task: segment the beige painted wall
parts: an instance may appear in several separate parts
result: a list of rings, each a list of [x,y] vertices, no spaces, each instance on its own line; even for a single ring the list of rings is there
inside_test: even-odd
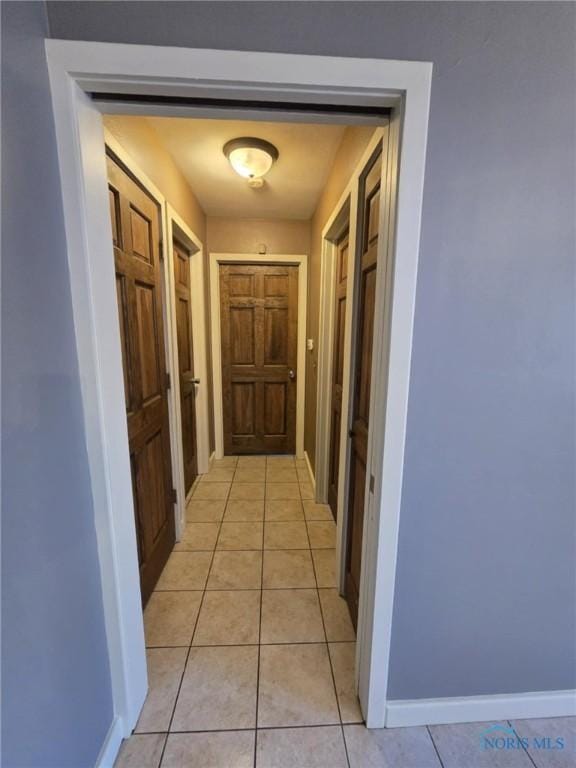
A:
[[[161,142],[155,130],[144,117],[107,115],[104,119],[104,124],[140,168],[157,187],[171,205],[204,244],[205,276],[209,274],[208,255],[206,244],[206,216],[187,181],[171,156]],[[214,450],[212,371],[209,338],[207,339],[208,367],[209,417],[210,451]],[[205,283],[206,326],[208,334],[210,326],[208,282],[206,276]]]
[[[258,253],[260,243],[265,245],[269,254],[310,254],[310,221],[275,219],[236,219],[216,217],[209,217],[207,221],[207,238],[209,250],[213,252],[230,253]]]
[[[317,384],[317,359],[320,297],[320,279],[322,244],[322,231],[335,206],[338,202],[375,129],[368,126],[354,126],[347,129],[338,151],[330,174],[311,222],[311,244],[309,266],[308,321],[307,338],[314,339],[314,350],[307,353],[306,378],[305,448],[314,469],[315,462]]]

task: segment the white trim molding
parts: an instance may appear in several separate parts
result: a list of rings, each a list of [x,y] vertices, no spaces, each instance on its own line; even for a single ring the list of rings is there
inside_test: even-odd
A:
[[[413,726],[520,719],[563,717],[576,717],[576,690],[562,690],[464,697],[454,697],[431,699],[388,701],[386,707],[386,728]]]
[[[115,716],[107,733],[105,740],[95,764],[96,768],[113,768],[114,764],[122,743],[123,737],[123,729],[121,719]]]
[[[310,479],[311,484],[314,491],[316,494],[316,478],[307,451],[304,451],[304,458]]]
[[[166,204],[167,215],[168,257],[173,280],[173,235],[182,241],[191,251],[190,264],[190,282],[192,294],[192,323],[194,370],[195,374],[200,380],[195,398],[198,468],[198,474],[208,473],[210,459],[209,436],[209,402],[208,379],[207,348],[208,335],[206,326],[204,253],[202,241],[190,228],[169,202]]]
[[[74,322],[101,577],[115,717],[119,718],[126,736],[135,725],[146,694],[147,676],[124,399],[121,351],[118,328],[102,122],[103,105],[96,105],[87,94],[91,92],[274,101],[289,103],[374,105],[391,109],[391,167],[397,166],[390,203],[387,270],[394,288],[385,322],[386,349],[375,350],[374,363],[387,386],[380,405],[387,417],[375,430],[369,472],[377,478],[366,514],[359,622],[358,664],[359,692],[362,710],[370,727],[383,727],[385,720],[395,568],[400,509],[414,310],[432,67],[431,63],[372,59],[180,48],[49,39],[46,43],[61,181]]]
[[[224,431],[220,306],[220,293],[219,264],[237,263],[291,265],[298,266],[298,314],[297,347],[296,410],[296,458],[304,458],[304,415],[305,393],[306,337],[308,270],[308,255],[283,254],[217,253],[210,252],[210,305],[213,378],[215,452],[217,460],[224,457]]]

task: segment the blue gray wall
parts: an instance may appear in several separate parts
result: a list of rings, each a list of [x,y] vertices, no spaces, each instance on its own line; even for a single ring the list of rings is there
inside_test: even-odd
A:
[[[40,3],[2,3],[2,498],[2,765],[6,768],[86,768],[93,766],[112,719],[112,702],[94,524],[84,436],[53,120],[44,50],[47,33],[45,6]]]
[[[434,69],[417,300],[389,693],[395,699],[561,689],[575,686],[575,624],[574,269],[575,54],[574,29],[576,6],[570,3],[249,3],[57,3],[49,3],[52,36],[64,38],[433,61]]]
[[[109,3],[49,3],[52,37],[206,47],[432,60],[434,70],[393,636],[390,696],[397,699],[569,688],[574,686],[575,501],[574,496],[574,134],[574,5],[555,3]],[[79,400],[51,122],[39,42],[43,23],[36,8],[16,12],[21,24],[26,16],[37,39],[20,41],[13,20],[8,100],[23,79],[28,85],[4,122],[10,147],[5,164],[11,195],[4,273],[4,355],[10,355],[4,394],[8,456],[4,495],[15,507],[5,528],[12,543],[3,565],[10,577],[8,650],[19,655],[7,683],[34,679],[34,690],[20,690],[12,711],[42,711],[36,696],[51,694],[78,727],[74,730],[61,711],[34,720],[40,729],[51,727],[65,740],[66,728],[91,735],[81,746],[71,734],[69,753],[90,755],[109,715],[97,573],[80,421]],[[22,735],[13,719],[11,744]],[[46,733],[34,734],[33,750]]]

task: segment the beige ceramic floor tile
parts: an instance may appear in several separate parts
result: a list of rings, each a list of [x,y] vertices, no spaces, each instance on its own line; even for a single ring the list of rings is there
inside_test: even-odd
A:
[[[221,529],[217,545],[217,550],[257,550],[262,548],[263,538],[263,523],[259,522],[222,522]]]
[[[234,590],[232,591],[207,591],[204,597],[193,641],[193,646],[214,645],[236,645],[257,644],[259,640],[260,608],[260,591],[244,591]]]
[[[238,459],[237,468],[243,468],[264,467],[265,469],[266,463],[266,456],[240,456]]]
[[[294,465],[288,466],[278,465],[278,463],[271,462],[267,464],[266,473],[266,482],[271,483],[298,483],[298,478],[297,473]]]
[[[286,590],[267,590],[262,593],[262,610],[261,643],[268,644],[279,643],[324,642],[325,638],[318,597],[316,589],[288,589]]]
[[[172,552],[160,577],[156,587],[156,591],[171,590],[200,590],[204,589],[212,557],[212,552]]]
[[[331,588],[336,588],[336,557],[335,550],[331,549],[313,550],[312,554],[318,587]]]
[[[187,523],[181,541],[175,545],[174,551],[209,551],[214,550],[219,529],[219,523]]]
[[[507,733],[505,729],[509,728],[508,723],[502,721],[480,722],[451,725],[430,726],[429,731],[445,768],[533,768],[533,764],[528,755],[523,749],[483,749],[482,733],[493,726],[499,726],[497,735],[517,739],[514,731]],[[544,755],[536,756],[534,761],[539,768],[557,768],[557,765]],[[417,731],[426,729],[410,728],[394,730],[413,732],[412,740]],[[572,753],[572,760],[568,765],[572,768],[574,762]]]
[[[260,646],[260,676],[258,714],[258,727],[267,727],[339,724],[339,717],[326,644],[297,644]]]
[[[194,500],[224,500],[227,498],[230,488],[231,483],[227,482],[199,482],[195,488],[192,498]]]
[[[168,736],[166,747],[162,762],[162,768],[252,768],[254,757],[254,747],[255,731],[225,731],[208,733],[173,733]]]
[[[235,468],[238,461],[238,457],[234,456],[226,456],[221,459],[214,459],[212,463],[212,468]]]
[[[538,768],[573,768],[576,751],[576,717],[542,718],[515,720],[511,723],[519,739],[528,739],[528,746],[527,750]],[[551,744],[555,745],[560,737],[563,741],[564,749],[543,749],[538,746],[538,742],[542,743],[542,739],[550,739]],[[541,761],[544,752],[544,762]]]
[[[159,591],[152,594],[144,612],[144,621],[146,644],[149,647],[188,646],[191,641],[202,596],[202,591]]]
[[[347,768],[348,764],[341,728],[337,726],[323,726],[308,728],[287,728],[260,730],[257,735],[257,768]]]
[[[265,483],[241,483],[233,482],[229,498],[232,500],[238,499],[247,500],[263,500],[264,498]]]
[[[336,687],[342,722],[347,723],[362,723],[363,719],[355,689],[355,664],[356,642],[345,642],[343,643],[329,643],[329,650]]]
[[[238,468],[235,473],[234,482],[241,483],[261,483],[265,482],[266,472],[265,465],[257,465],[253,466],[247,466]]]
[[[264,531],[264,549],[305,549],[309,548],[309,543],[304,522],[294,521],[296,522],[265,522]]]
[[[195,500],[193,496],[191,501],[187,503],[186,511],[186,515],[188,523],[199,522],[220,522],[223,517],[226,504],[226,500]]]
[[[266,456],[267,466],[275,465],[273,466],[284,466],[291,467],[295,466],[296,457],[292,455],[282,454],[276,454]]]
[[[213,590],[260,589],[261,585],[262,557],[262,551],[216,551],[214,557],[207,584],[207,590]]]
[[[263,577],[263,589],[304,588],[314,588],[316,584],[310,551],[303,549],[299,550],[269,550],[264,552]]]
[[[211,469],[208,473],[200,476],[200,482],[222,482],[227,483],[232,481],[235,471],[234,467],[225,468],[221,467]]]
[[[304,515],[307,520],[318,521],[329,521],[333,522],[333,516],[330,507],[326,504],[320,504],[310,500],[303,500]]]
[[[321,605],[326,631],[328,641],[355,641],[355,634],[346,601],[340,597],[336,589],[319,589],[319,593]]]
[[[334,521],[308,521],[307,524],[311,548],[316,549],[331,549],[335,548],[336,542],[336,527]]]
[[[425,727],[382,729],[373,729],[369,730],[363,725],[348,725],[343,728],[349,757],[350,768],[441,768],[434,746]],[[466,768],[479,768],[480,762],[466,766]],[[458,768],[465,768],[465,764],[459,764]],[[475,742],[474,746],[478,749]]]
[[[230,500],[227,504],[224,516],[224,522],[256,522],[264,520],[264,500],[257,501],[251,500]]]
[[[123,742],[117,758],[114,764],[114,768],[158,768],[166,736],[167,735],[159,733],[157,734],[151,734],[133,735],[128,739]]]
[[[297,466],[297,471],[298,481],[301,483],[310,483],[311,479],[310,474],[306,466],[303,467]]]
[[[232,646],[230,647],[215,647],[191,648],[189,657],[177,702],[171,731],[216,730],[254,728],[256,717],[256,690],[257,684],[258,646]]]
[[[314,490],[310,482],[300,482],[300,495],[303,500],[314,500],[315,497]]]
[[[169,724],[188,652],[188,648],[156,648],[147,650],[147,661],[149,690],[140,716],[134,732],[159,732],[168,730]]]
[[[288,500],[292,499],[301,500],[299,484],[295,482],[293,483],[266,483],[266,500],[274,500],[276,499],[281,500],[287,499]]]
[[[269,500],[265,502],[265,519],[268,521],[284,521],[303,520],[304,517],[301,500]]]

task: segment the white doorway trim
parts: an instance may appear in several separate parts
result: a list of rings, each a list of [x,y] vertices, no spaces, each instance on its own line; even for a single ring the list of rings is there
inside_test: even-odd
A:
[[[432,67],[430,63],[101,43],[46,40],[61,180],[73,310],[104,604],[117,732],[128,735],[134,727],[146,693],[146,669],[124,402],[121,352],[116,318],[111,229],[108,206],[101,112],[85,92],[220,97],[269,101],[379,105],[392,108],[392,143],[401,148],[394,201],[395,216],[390,234],[393,292],[389,321],[389,337],[373,357],[380,362],[388,359],[390,375],[382,405],[388,417],[373,453],[377,481],[370,497],[364,539],[371,546],[363,566],[361,596],[370,605],[359,615],[359,695],[368,726],[381,728],[385,723],[392,613],[402,481],[414,310]]]
[[[210,456],[209,443],[209,396],[208,385],[207,340],[205,297],[204,253],[202,241],[168,202],[166,206],[167,228],[167,255],[172,283],[171,294],[175,297],[174,282],[174,263],[173,238],[175,237],[186,245],[192,254],[189,260],[192,301],[192,325],[194,368],[195,376],[200,379],[195,398],[198,470],[198,474],[208,473]],[[177,334],[174,326],[175,342],[177,350]],[[182,451],[182,442],[180,438],[180,448]],[[178,422],[181,429],[181,417]],[[182,528],[185,522],[182,518]]]
[[[214,403],[215,455],[217,459],[224,457],[224,433],[221,340],[219,264],[246,263],[259,264],[294,265],[298,266],[298,305],[296,407],[296,457],[304,459],[304,426],[306,343],[307,297],[308,275],[308,255],[210,253],[210,300]]]

